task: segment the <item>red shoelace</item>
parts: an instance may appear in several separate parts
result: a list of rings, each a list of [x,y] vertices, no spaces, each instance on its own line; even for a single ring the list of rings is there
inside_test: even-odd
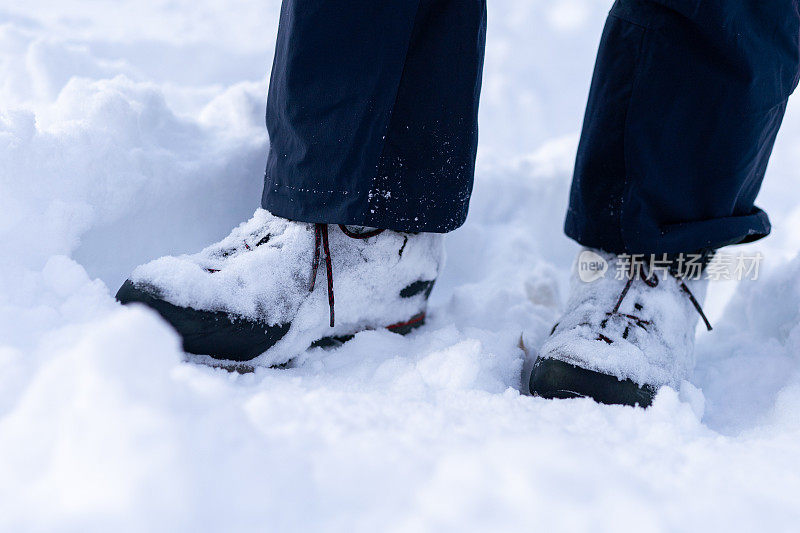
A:
[[[314,258],[312,264],[312,273],[309,293],[314,290],[317,273],[319,268],[321,252],[324,252],[327,278],[327,283],[328,299],[330,314],[330,327],[333,327],[335,323],[333,270],[329,242],[328,224],[322,223],[315,223],[315,249]],[[383,232],[383,229],[376,229],[363,232],[353,232],[344,225],[338,225],[342,232],[348,237],[361,240],[376,236]]]

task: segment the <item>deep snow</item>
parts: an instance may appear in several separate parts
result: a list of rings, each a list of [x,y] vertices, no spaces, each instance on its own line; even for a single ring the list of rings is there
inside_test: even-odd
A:
[[[800,100],[792,100],[760,200],[777,226],[772,237],[745,249],[764,253],[763,274],[758,282],[712,283],[707,306],[716,331],[698,335],[696,375],[678,390],[664,389],[650,410],[598,406],[587,400],[550,402],[521,394],[527,367],[517,343],[538,348],[564,302],[568,267],[578,248],[560,233],[572,161],[597,41],[610,0],[490,0],[488,47],[482,108],[479,171],[468,223],[447,238],[448,264],[434,294],[430,323],[406,339],[384,331],[364,332],[338,350],[309,350],[294,368],[239,376],[182,362],[177,338],[153,313],[116,306],[111,296],[134,266],[161,255],[197,251],[248,218],[258,204],[267,142],[263,120],[264,98],[279,6],[277,1],[162,0],[130,1],[30,0],[0,8],[0,531],[331,530],[335,531],[548,530],[796,530],[800,521],[800,314],[800,213],[796,194],[800,154]]]

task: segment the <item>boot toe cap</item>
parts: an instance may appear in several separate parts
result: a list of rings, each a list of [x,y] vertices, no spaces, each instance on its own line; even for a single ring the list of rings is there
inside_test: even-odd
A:
[[[219,311],[201,310],[174,305],[161,298],[157,289],[127,280],[116,294],[116,299],[123,304],[142,304],[154,310],[172,326],[182,337],[184,350],[189,353],[207,355],[215,359],[235,361],[250,361],[277,343],[289,331],[290,323],[271,325],[243,317],[238,317]]]

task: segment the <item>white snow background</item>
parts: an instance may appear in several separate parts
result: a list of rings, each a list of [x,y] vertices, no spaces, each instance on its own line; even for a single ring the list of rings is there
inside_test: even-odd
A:
[[[520,334],[533,349],[542,342],[566,297],[565,284],[576,246],[560,233],[572,163],[599,35],[612,0],[490,0],[478,175],[468,224],[448,237],[448,266],[436,289],[429,324],[406,338],[383,331],[364,332],[337,350],[307,352],[295,368],[238,375],[181,362],[178,338],[154,313],[118,306],[112,296],[133,266],[160,255],[191,252],[224,236],[258,206],[268,141],[263,123],[266,87],[279,11],[278,0],[27,0],[0,4],[0,531],[618,531],[800,531],[800,285],[798,177],[800,166],[800,98],[792,99],[759,203],[769,211],[776,226],[772,238],[744,249],[765,254],[759,282],[714,283],[706,306],[717,329],[698,336],[698,367],[691,385],[662,390],[651,410],[600,406],[586,399],[555,402],[529,397]]]

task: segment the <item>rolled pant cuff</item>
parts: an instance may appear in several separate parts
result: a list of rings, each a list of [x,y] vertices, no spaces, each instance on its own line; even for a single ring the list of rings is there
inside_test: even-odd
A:
[[[730,245],[752,242],[767,236],[772,229],[767,213],[756,207],[751,215],[724,217],[706,220],[665,225],[658,227],[651,223],[641,222],[610,231],[606,227],[603,232],[588,227],[586,222],[578,222],[577,217],[568,216],[565,226],[566,235],[584,246],[618,254],[667,254],[690,253],[707,250],[714,250]],[[612,237],[621,235],[622,239]]]

